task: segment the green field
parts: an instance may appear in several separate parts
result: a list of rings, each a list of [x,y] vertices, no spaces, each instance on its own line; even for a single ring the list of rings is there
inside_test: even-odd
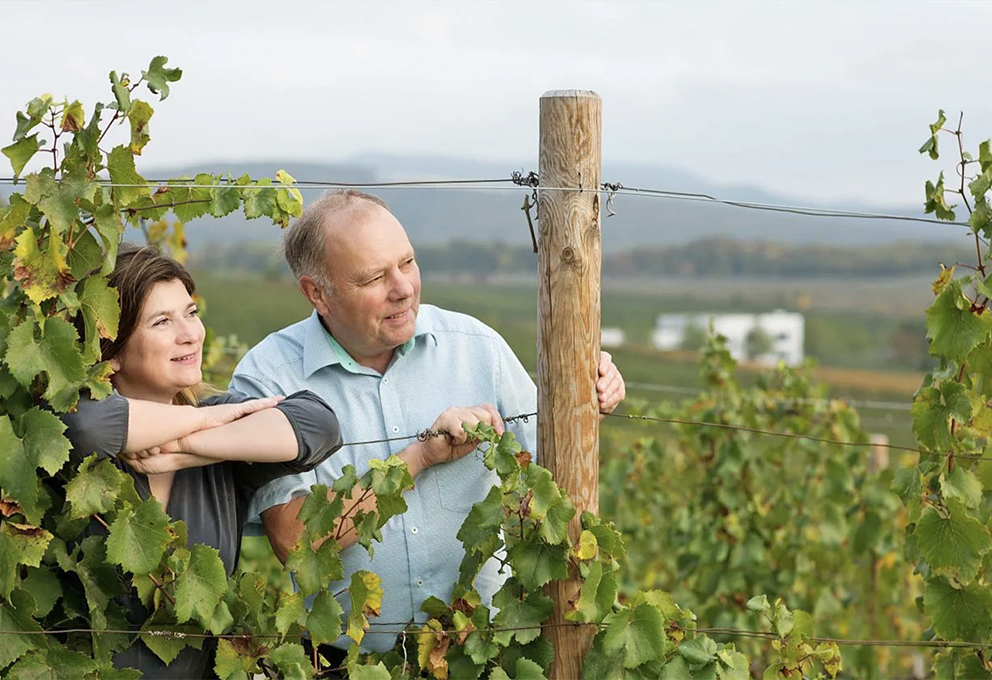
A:
[[[698,388],[697,357],[692,352],[662,353],[649,347],[648,336],[657,315],[665,311],[765,311],[786,305],[798,297],[807,296],[807,349],[821,364],[816,377],[829,384],[831,397],[898,403],[897,407],[860,407],[866,429],[888,435],[893,443],[912,446],[911,419],[906,406],[922,375],[918,372],[896,367],[878,370],[893,363],[882,359],[888,335],[901,324],[918,323],[922,332],[923,306],[930,288],[925,281],[835,282],[820,284],[813,293],[790,282],[745,282],[737,286],[719,282],[665,281],[652,284],[618,285],[606,282],[602,296],[602,325],[624,328],[629,339],[627,346],[611,350],[630,387],[629,396],[651,402],[684,397]],[[194,272],[200,293],[206,300],[205,323],[220,335],[236,334],[243,343],[255,344],[268,333],[306,317],[310,307],[292,283],[254,278],[216,277],[207,272]],[[501,281],[485,284],[462,281],[424,281],[422,301],[470,314],[499,330],[529,370],[536,368],[536,287],[520,281]],[[610,418],[603,425],[605,439],[633,431],[634,424]],[[742,368],[742,383],[751,383],[754,371]],[[648,426],[636,424],[638,433]],[[823,348],[814,353],[809,347]]]

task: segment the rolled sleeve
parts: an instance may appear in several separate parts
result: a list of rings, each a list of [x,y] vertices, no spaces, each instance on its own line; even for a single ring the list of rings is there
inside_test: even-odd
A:
[[[308,495],[312,485],[317,484],[316,474],[312,471],[285,476],[275,479],[258,489],[255,493],[249,506],[248,517],[250,523],[259,523],[261,513],[271,507],[287,503],[296,497]]]
[[[70,441],[74,457],[82,458],[93,453],[103,456],[115,457],[125,449],[129,430],[129,405],[127,399],[117,394],[113,394],[99,401],[88,398],[80,398],[75,412],[62,414],[59,416],[66,427],[65,435]]]

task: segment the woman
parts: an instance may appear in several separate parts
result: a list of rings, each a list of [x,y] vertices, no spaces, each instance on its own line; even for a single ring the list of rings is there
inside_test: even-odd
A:
[[[152,249],[123,246],[109,282],[119,293],[121,312],[117,340],[102,342],[103,359],[111,363],[115,393],[101,402],[82,398],[76,413],[63,415],[75,462],[92,453],[116,458],[118,467],[130,473],[142,498],[155,497],[173,519],[186,521],[190,545],[200,543],[217,548],[229,575],[236,565],[248,505],[255,490],[275,477],[311,470],[341,446],[339,425],[334,413],[319,397],[304,391],[285,398],[252,399],[231,393],[202,397],[201,360],[204,329],[193,298],[194,284],[188,272],[178,263]],[[167,667],[140,640],[115,658],[115,666],[139,668],[146,678],[213,678],[213,644],[198,650],[188,647]],[[126,602],[131,623],[140,626],[148,614],[132,591]]]

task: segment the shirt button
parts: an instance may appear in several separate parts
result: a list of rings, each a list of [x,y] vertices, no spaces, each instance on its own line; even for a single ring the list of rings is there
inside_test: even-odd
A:
[[[383,377],[382,379],[382,383],[387,383],[389,382],[387,377]]]
[[[418,587],[422,587],[423,585],[423,581],[422,579],[418,579],[416,582],[416,583]]]
[[[392,428],[392,432],[394,433],[398,433],[399,429],[399,427],[397,426],[393,426]]]
[[[412,527],[411,529],[411,533],[413,534],[417,534],[418,532],[418,528],[416,527]]]

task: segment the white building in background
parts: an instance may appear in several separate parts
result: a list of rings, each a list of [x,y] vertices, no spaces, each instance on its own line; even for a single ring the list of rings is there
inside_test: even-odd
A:
[[[658,317],[652,336],[654,347],[663,350],[684,349],[687,335],[709,333],[711,324],[714,331],[727,338],[727,349],[737,361],[748,360],[772,366],[780,360],[790,365],[800,365],[804,358],[804,318],[802,314],[777,310],[766,314],[725,314],[709,313],[687,314],[663,314]],[[760,356],[748,357],[748,336],[753,332],[764,333],[769,350]]]
[[[616,348],[624,345],[626,338],[624,330],[616,327],[605,327],[601,329],[601,347],[608,348]]]

